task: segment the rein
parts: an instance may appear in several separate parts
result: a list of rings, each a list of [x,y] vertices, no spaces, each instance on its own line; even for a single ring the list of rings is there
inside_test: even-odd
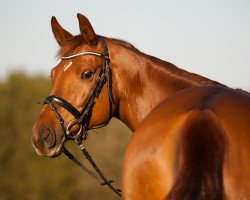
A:
[[[93,127],[94,129],[102,127],[108,124],[112,116],[112,104],[114,104],[114,101],[112,93],[112,79],[111,70],[109,64],[109,55],[107,46],[103,38],[99,37],[100,40],[104,49],[104,53],[102,54],[95,52],[88,51],[79,53],[64,57],[61,57],[62,60],[66,60],[81,56],[90,55],[96,56],[102,58],[102,65],[94,86],[88,98],[82,111],[80,112],[71,104],[66,100],[61,97],[54,95],[49,96],[44,99],[43,104],[48,104],[54,113],[58,120],[61,126],[64,133],[63,142],[66,138],[70,139],[74,139],[85,157],[96,171],[98,175],[97,175],[90,170],[81,163],[63,146],[63,153],[70,159],[75,162],[78,166],[95,179],[101,183],[101,185],[106,185],[113,191],[118,195],[121,196],[121,190],[117,189],[112,185],[113,181],[106,179],[102,172],[101,172],[92,158],[85,147],[83,143],[87,138],[88,132],[88,127],[92,109],[95,103],[95,100],[99,95],[105,83],[107,82],[108,89],[109,103],[109,117],[107,121],[102,125]],[[74,116],[75,119],[69,122],[66,127],[64,120],[58,111],[55,104],[62,107]],[[79,129],[76,134],[71,134],[70,130],[75,124],[79,125]]]

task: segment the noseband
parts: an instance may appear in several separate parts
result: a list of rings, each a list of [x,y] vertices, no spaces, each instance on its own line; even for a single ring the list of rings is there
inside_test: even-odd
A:
[[[61,97],[54,95],[46,97],[43,103],[45,104],[49,104],[55,115],[59,121],[66,137],[77,140],[85,140],[88,129],[91,112],[95,102],[95,100],[99,95],[105,83],[107,82],[108,89],[109,103],[109,117],[107,121],[102,125],[97,127],[92,128],[98,128],[107,125],[110,120],[112,116],[112,105],[114,101],[112,93],[112,79],[111,70],[109,64],[110,60],[109,59],[109,55],[107,46],[103,38],[99,37],[100,40],[104,49],[104,53],[102,54],[95,52],[88,51],[75,54],[65,57],[61,57],[62,60],[68,60],[76,57],[88,55],[96,56],[102,58],[102,65],[98,76],[95,83],[82,111],[78,111],[73,105],[66,100]],[[66,127],[64,121],[54,104],[61,106],[74,116],[75,119],[70,122]],[[77,134],[71,134],[70,130],[75,124],[79,124],[79,130]]]
[[[75,140],[85,156],[96,171],[98,173],[99,177],[88,169],[81,163],[77,160],[74,157],[64,146],[62,151],[81,168],[91,176],[101,183],[101,185],[106,185],[118,195],[121,197],[120,190],[113,187],[112,183],[113,181],[106,179],[93,160],[86,149],[83,144],[87,137],[87,132],[89,128],[89,122],[91,115],[92,109],[95,103],[95,100],[99,95],[105,83],[107,82],[108,89],[109,103],[109,117],[107,121],[103,125],[94,127],[91,128],[99,128],[104,126],[108,124],[112,116],[112,104],[114,104],[114,101],[112,93],[112,77],[111,70],[109,64],[110,60],[107,46],[104,39],[101,37],[99,37],[100,40],[104,49],[103,54],[95,52],[88,51],[79,53],[64,57],[61,57],[62,60],[68,60],[76,57],[88,55],[96,56],[102,58],[102,65],[94,86],[84,106],[82,111],[78,111],[73,105],[66,100],[61,97],[55,95],[47,96],[43,102],[43,104],[48,104],[54,113],[60,124],[64,133],[64,137],[62,141],[63,143],[66,138]],[[67,126],[66,126],[63,118],[60,114],[55,104],[62,107],[68,111],[75,119],[69,122]],[[80,126],[76,134],[72,134],[70,130],[76,124]]]

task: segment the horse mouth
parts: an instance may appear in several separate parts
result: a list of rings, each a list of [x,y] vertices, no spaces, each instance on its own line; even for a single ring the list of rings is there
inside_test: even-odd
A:
[[[61,143],[59,145],[54,152],[54,154],[50,157],[54,157],[53,158],[60,156],[58,155],[61,155],[62,152],[64,147],[65,141],[66,141],[65,137],[65,135],[62,139]]]

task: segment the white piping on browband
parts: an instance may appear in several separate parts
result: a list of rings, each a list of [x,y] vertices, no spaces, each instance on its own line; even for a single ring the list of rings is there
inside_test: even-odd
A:
[[[93,55],[101,57],[103,57],[103,55],[99,53],[94,52],[90,52],[86,51],[87,52],[83,52],[75,54],[69,56],[61,57],[61,59],[66,60],[80,56],[89,55]]]

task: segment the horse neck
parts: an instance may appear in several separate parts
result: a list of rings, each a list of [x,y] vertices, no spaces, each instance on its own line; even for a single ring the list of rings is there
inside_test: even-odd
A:
[[[131,47],[127,47],[120,42],[109,40],[108,43],[110,54],[111,65],[113,77],[113,91],[117,101],[117,111],[115,116],[127,125],[132,131],[136,129],[141,122],[154,107],[166,98],[178,91],[189,87],[201,85],[218,85],[219,83],[210,80],[201,76],[180,69],[168,62],[147,55]]]

